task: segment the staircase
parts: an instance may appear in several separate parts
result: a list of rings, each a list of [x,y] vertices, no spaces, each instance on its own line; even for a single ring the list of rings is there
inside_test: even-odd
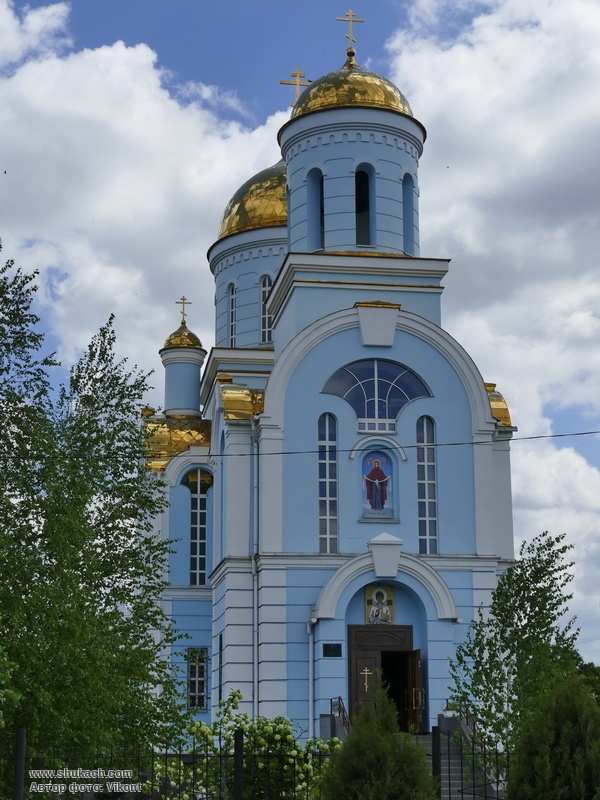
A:
[[[443,735],[441,736],[440,783],[439,796],[441,800],[496,800],[498,796],[495,788],[488,783],[473,781],[473,772],[467,756],[460,744],[453,741]],[[434,775],[432,734],[422,734],[415,737],[425,749],[430,766]]]

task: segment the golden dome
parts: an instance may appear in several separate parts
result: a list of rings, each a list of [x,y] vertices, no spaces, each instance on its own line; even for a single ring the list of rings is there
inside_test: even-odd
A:
[[[281,161],[276,164],[258,173],[241,186],[232,197],[224,212],[219,231],[218,238],[243,231],[274,226],[287,226],[286,174],[285,163]]]
[[[201,342],[197,335],[188,329],[184,320],[183,320],[179,328],[168,337],[165,342],[164,348],[183,348],[187,347],[202,348]]]
[[[341,69],[327,74],[311,83],[298,99],[292,111],[292,119],[313,111],[318,111],[335,107],[376,107],[400,112],[413,117],[409,103],[397,87],[387,79],[364,69],[357,64],[354,57],[355,51],[349,48],[347,61]]]

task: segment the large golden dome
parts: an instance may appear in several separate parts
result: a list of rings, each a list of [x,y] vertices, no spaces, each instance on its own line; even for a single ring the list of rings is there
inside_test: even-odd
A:
[[[311,112],[337,107],[373,107],[397,111],[413,117],[409,103],[397,87],[385,78],[362,68],[355,61],[355,51],[349,48],[347,62],[338,70],[327,74],[311,83],[299,97],[292,111],[292,119]]]
[[[229,202],[224,212],[219,231],[218,238],[248,230],[276,226],[287,226],[286,174],[285,163],[281,161],[276,164],[260,172],[251,178],[238,189]]]

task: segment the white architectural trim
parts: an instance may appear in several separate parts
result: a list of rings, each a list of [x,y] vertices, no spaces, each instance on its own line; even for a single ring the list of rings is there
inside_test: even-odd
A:
[[[456,372],[467,393],[471,409],[474,435],[491,437],[496,429],[496,422],[492,416],[489,400],[483,379],[474,362],[458,342],[438,326],[423,317],[409,312],[401,311],[398,316],[397,329],[411,334],[427,343],[443,355]],[[301,361],[324,340],[342,331],[359,327],[358,311],[355,307],[330,314],[312,323],[294,337],[280,354],[268,381],[265,397],[265,412],[274,424],[282,427],[287,386]]]
[[[439,619],[457,619],[457,613],[454,600],[448,587],[439,575],[421,559],[403,553],[400,558],[396,580],[402,583],[402,575],[407,575],[417,580],[430,595],[435,605]],[[319,619],[326,618],[335,618],[338,602],[343,591],[350,582],[367,573],[372,573],[374,569],[373,555],[368,553],[353,558],[337,570],[324,587],[317,603],[315,617]]]

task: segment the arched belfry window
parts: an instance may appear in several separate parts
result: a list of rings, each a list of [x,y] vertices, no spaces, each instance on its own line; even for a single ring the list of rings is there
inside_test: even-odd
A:
[[[237,321],[236,294],[236,288],[234,284],[230,284],[228,288],[228,339],[230,348],[236,347]]]
[[[417,445],[417,472],[418,508],[419,552],[423,554],[438,554],[438,524],[435,427],[434,421],[429,416],[423,416],[418,419],[416,431]]]
[[[324,182],[323,173],[317,168],[312,168],[307,175],[307,249],[311,251],[324,249],[325,228],[324,209]]]
[[[402,184],[403,210],[403,232],[404,252],[410,255],[414,255],[415,249],[415,232],[414,209],[414,181],[411,175],[407,173],[404,176]]]
[[[381,359],[367,359],[353,362],[337,370],[324,385],[323,392],[339,396],[351,405],[357,415],[359,432],[396,432],[396,419],[402,408],[409,402],[418,398],[431,396],[430,391],[418,375],[400,363]]]
[[[338,479],[337,474],[338,466],[337,443],[337,420],[332,414],[326,413],[319,416],[318,427],[318,476],[319,496],[318,500],[319,510],[319,553],[338,553]]]
[[[202,586],[206,584],[207,572],[207,551],[209,526],[208,511],[209,492],[213,484],[213,477],[211,473],[201,468],[194,468],[186,473],[181,482],[190,492],[190,549],[189,556],[190,560],[189,583],[193,586]]]
[[[260,286],[261,298],[261,334],[260,339],[262,344],[271,343],[272,341],[272,319],[267,310],[267,302],[272,285],[272,278],[268,275],[266,275],[261,278]]]
[[[366,246],[374,244],[374,214],[375,210],[374,191],[374,173],[373,168],[369,165],[362,165],[355,171],[355,207],[356,229],[356,244]]]

